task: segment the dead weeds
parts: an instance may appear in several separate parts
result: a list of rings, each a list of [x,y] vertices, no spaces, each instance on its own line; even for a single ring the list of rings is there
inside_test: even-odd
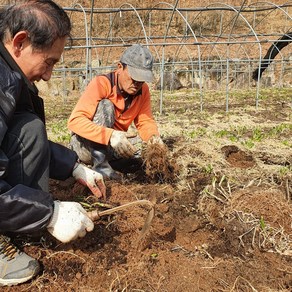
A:
[[[266,291],[289,292],[292,286],[291,228],[292,220],[291,198],[292,190],[291,162],[292,148],[285,142],[287,135],[291,137],[291,129],[287,128],[282,137],[280,132],[277,137],[266,135],[264,140],[248,143],[245,136],[235,138],[224,134],[239,129],[249,128],[262,118],[251,106],[246,112],[236,108],[227,116],[217,112],[199,113],[188,120],[184,119],[184,113],[176,110],[177,121],[184,121],[183,128],[171,115],[174,108],[169,100],[164,110],[170,115],[157,116],[158,122],[166,148],[157,145],[144,154],[146,172],[124,177],[122,182],[107,182],[107,201],[99,201],[85,188],[72,181],[61,182],[51,181],[51,191],[56,199],[80,201],[88,210],[102,211],[138,200],[149,200],[155,204],[155,215],[143,239],[143,246],[138,250],[136,244],[139,240],[148,210],[145,206],[138,206],[103,216],[95,222],[95,229],[83,238],[67,244],[60,244],[46,232],[30,237],[15,237],[16,243],[23,246],[25,251],[39,260],[43,267],[41,275],[29,283],[20,286],[2,288],[3,291],[156,291],[162,292],[177,291],[229,291]],[[262,127],[267,130],[277,126],[277,115]],[[289,109],[282,109],[281,123],[290,121]],[[185,95],[189,109],[196,103]],[[277,112],[277,101],[269,115]],[[198,126],[204,124],[204,130],[196,131]]]

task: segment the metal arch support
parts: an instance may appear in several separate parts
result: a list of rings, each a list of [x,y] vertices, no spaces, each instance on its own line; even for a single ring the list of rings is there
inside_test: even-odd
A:
[[[152,9],[162,4],[168,6],[172,8],[172,15],[173,17],[174,12],[177,12],[184,21],[190,30],[195,40],[196,43],[197,41],[197,39],[195,34],[193,30],[188,22],[181,12],[177,9],[175,5],[172,5],[166,2],[159,2],[159,3],[152,7]],[[164,60],[164,45],[162,48],[162,56],[161,75],[161,81],[160,100],[160,114],[162,113],[163,93],[163,84],[164,80],[163,80]],[[200,47],[198,46],[199,65],[200,79],[200,97],[201,103],[200,101],[201,107],[201,111],[202,109],[202,73],[200,57]],[[164,40],[166,39],[169,27],[172,20],[172,17],[171,18],[168,24],[166,31],[164,35]]]
[[[217,3],[213,3],[211,6],[218,4],[222,5],[224,8],[224,6],[229,8],[232,12],[232,9],[237,15],[241,17],[247,25],[252,33],[254,34],[255,39],[256,39],[259,46],[260,60],[261,63],[262,47],[260,41],[256,33],[251,25],[248,21],[242,14],[240,10],[237,10],[233,7],[227,4],[226,4],[219,2]],[[258,108],[259,96],[259,92],[260,84],[261,83],[257,82],[256,93],[256,108]],[[227,78],[226,95],[227,102],[226,107],[226,111],[228,111],[228,80]],[[227,73],[227,77],[228,79],[228,75]],[[230,35],[229,36],[230,38]],[[227,60],[228,62],[228,59]]]
[[[292,4],[292,1],[289,1],[284,4],[280,5],[278,5],[274,3],[267,1],[265,2],[258,2],[252,3],[248,6],[251,7],[252,5],[257,6],[259,6],[256,4],[269,4],[282,11],[285,15],[291,19],[292,19],[292,17],[282,8],[284,7],[290,3]]]
[[[109,52],[107,56],[107,58],[105,62],[105,65],[107,65],[109,61],[109,57],[112,49],[110,46]],[[121,36],[117,37],[120,39],[124,47],[125,45],[126,47],[126,42],[124,40]]]
[[[286,4],[280,5],[276,5],[275,3],[267,2],[256,2],[258,3],[253,3],[249,5],[249,7],[253,6],[255,7],[259,5],[257,4],[268,4],[273,7],[274,7],[279,10],[281,10],[291,21],[292,19],[292,17],[282,8],[290,2],[287,2]],[[254,75],[257,71],[258,73],[255,79],[258,83],[261,77],[262,73],[266,68],[262,69],[262,64],[265,59],[265,58],[260,60],[259,66],[254,72]],[[283,56],[282,54],[276,45],[275,42],[280,41],[278,40],[277,40],[270,46],[276,49],[274,50],[277,50],[277,54],[280,54],[283,62]],[[267,13],[261,20],[257,25],[258,25],[270,14],[276,10],[271,10],[267,12]],[[281,74],[283,74],[283,66],[281,67],[282,71]],[[282,34],[285,35],[286,33]],[[291,4],[292,2],[290,0]],[[269,52],[272,53],[272,52],[273,51]],[[290,28],[291,30],[291,27]]]
[[[185,49],[187,53],[187,55],[190,61],[192,69],[192,77],[193,77],[194,69],[194,63],[192,59],[191,55],[187,46],[187,44],[182,44],[180,47]],[[175,54],[175,56],[173,60],[172,61],[172,68],[174,68],[175,61],[174,63],[174,61],[176,56],[178,56],[178,54]],[[192,79],[192,92],[194,95],[194,85],[193,78]],[[176,38],[178,38],[177,36]]]
[[[87,24],[87,18],[86,13],[84,8],[81,4],[77,3],[72,7],[75,8],[78,6],[82,11],[84,18],[84,23],[86,38],[86,70],[85,75],[86,85],[91,78],[92,73],[91,62],[91,56],[90,52],[91,48],[90,49],[91,44],[89,41],[90,38],[91,40],[91,36],[89,37],[88,29]],[[89,68],[89,73],[90,77],[88,77],[88,70]],[[94,0],[93,1],[94,3]]]
[[[122,14],[122,8],[125,6],[129,6],[135,13],[141,25],[144,35],[147,46],[148,48],[148,39],[147,34],[145,29],[144,24],[137,10],[133,5],[129,3],[126,3],[120,6],[118,11],[116,12],[109,30],[108,33],[107,38],[109,43],[109,36],[112,30],[112,27],[115,19],[118,13]],[[102,58],[103,59],[104,54],[104,50],[103,49]]]
[[[157,37],[165,40],[162,42],[156,41],[156,36],[155,33],[152,37],[150,30],[151,20],[149,17],[149,32],[147,29],[146,20],[144,19],[145,13],[149,8],[124,8],[127,3],[122,5],[120,9],[114,8],[94,8],[94,1],[91,1],[91,19],[93,14],[105,13],[112,16],[117,17],[117,13],[123,13],[123,11],[131,14],[132,10],[134,9],[135,13],[140,17],[141,26],[137,24],[138,31],[140,31],[140,35],[128,35],[133,37],[133,41],[138,40],[143,42],[142,30],[143,30],[147,46],[154,48],[156,56],[156,60],[160,58],[161,52],[161,48],[165,46],[165,52],[168,45],[174,47],[170,54],[175,56],[173,62],[178,62],[181,50],[187,50],[187,56],[183,53],[186,58],[185,62],[189,65],[188,57],[189,59],[191,54],[191,58],[192,66],[196,65],[197,59],[194,59],[196,53],[196,51],[191,47],[189,47],[190,44],[198,47],[199,57],[200,61],[199,64],[201,66],[201,73],[203,68],[204,64],[201,60],[205,50],[210,53],[210,50],[214,50],[215,56],[218,55],[219,45],[225,43],[229,46],[236,44],[233,48],[237,50],[240,54],[239,58],[242,58],[242,51],[245,56],[249,55],[248,50],[248,46],[245,44],[252,43],[259,47],[259,57],[257,48],[254,52],[256,58],[255,62],[258,62],[260,57],[260,63],[263,59],[262,52],[264,46],[263,42],[270,42],[272,38],[265,40],[263,40],[259,30],[257,30],[259,21],[265,21],[274,10],[281,18],[281,14],[277,13],[277,9],[281,10],[283,14],[286,28],[291,18],[290,10],[286,7],[292,7],[287,4],[277,5],[269,2],[272,6],[272,7],[266,2],[257,2],[256,6],[262,3],[269,6],[257,7],[252,10],[245,7],[241,11],[236,7],[229,6],[219,2],[218,6],[225,5],[217,8],[208,6],[207,9],[202,7],[192,8],[180,8],[172,6],[168,3],[162,2],[157,5],[163,4],[172,7],[172,9],[166,8],[158,8],[153,11],[167,11],[167,22],[168,20],[169,12],[175,13],[179,13],[180,16],[175,18],[179,21],[179,25],[186,29],[187,33],[180,34],[180,31],[175,30],[174,32],[168,28],[172,27],[172,19],[168,22],[168,27],[163,34],[159,33]],[[85,40],[83,36],[79,37],[82,44],[73,46],[72,49],[77,49],[81,48],[86,49],[86,60],[87,66],[90,70],[90,53],[92,50],[100,48],[111,57],[110,51],[115,47],[120,47],[127,46],[126,39],[120,38],[116,37],[113,41],[117,42],[112,44],[110,39],[105,37],[108,32],[104,31],[102,36],[103,40],[97,36],[93,35],[87,31],[87,26],[86,29],[86,46],[84,46]],[[193,17],[195,17],[195,21],[205,10],[209,11],[214,10],[218,11],[218,22],[215,22],[221,27],[213,33],[210,33],[210,35],[202,33],[199,39],[199,36],[192,23]],[[240,33],[240,40],[237,41],[236,33],[233,29],[237,18],[243,19],[247,25],[243,25],[242,28],[249,26],[250,32],[248,29],[246,32]],[[90,13],[90,8],[84,8],[78,4],[73,7],[78,7],[74,11],[82,11],[86,19],[86,14]],[[60,72],[63,71],[74,71],[74,68],[55,69]],[[224,16],[224,11],[231,11],[230,16],[226,19]],[[221,37],[228,37],[229,33],[229,42],[220,40]],[[192,11],[192,17],[190,21],[189,14],[184,13],[185,10],[187,12]],[[113,31],[116,24],[115,21],[110,27],[112,28],[108,31]],[[255,15],[258,11],[269,11],[266,13]],[[173,38],[176,38],[182,41],[167,41]],[[217,36],[220,39],[215,43],[210,42],[214,39],[215,41]],[[192,33],[196,42],[192,43]],[[282,62],[284,62],[284,55],[281,53]],[[233,17],[232,12],[235,13],[239,16]],[[257,89],[257,100],[258,98],[259,86]],[[220,52],[219,58],[223,58],[223,56]],[[140,11],[143,11],[143,19]],[[66,10],[70,10],[72,8],[66,8]],[[184,22],[180,21],[180,17]],[[147,37],[146,30],[149,35]],[[95,37],[97,37],[97,41],[95,41]],[[107,48],[111,50],[107,52]],[[198,70],[197,66],[194,70]],[[89,74],[89,70],[85,73]],[[262,16],[265,19],[261,20]],[[91,22],[91,29],[92,27],[92,20]],[[88,74],[86,78],[89,78]],[[133,19],[135,23],[137,22]],[[198,37],[199,43],[197,40]]]
[[[147,46],[148,48],[148,40],[147,35],[144,24],[138,12],[137,11],[137,10],[133,5],[129,3],[127,3],[123,4],[121,7],[120,5],[120,9],[124,6],[128,5],[130,7],[133,9],[140,23],[144,34],[145,40]]]

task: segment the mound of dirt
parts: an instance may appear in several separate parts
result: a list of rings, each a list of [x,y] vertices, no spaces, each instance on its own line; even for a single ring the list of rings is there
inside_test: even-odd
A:
[[[289,219],[292,214],[292,205],[287,203],[284,193],[278,189],[272,188],[263,191],[263,188],[252,187],[252,188],[239,191],[233,194],[231,199],[230,204],[226,209],[227,214],[234,211],[232,210],[240,210],[246,213],[252,213],[256,218],[260,218],[276,228],[282,227],[287,233],[291,232],[291,223]]]

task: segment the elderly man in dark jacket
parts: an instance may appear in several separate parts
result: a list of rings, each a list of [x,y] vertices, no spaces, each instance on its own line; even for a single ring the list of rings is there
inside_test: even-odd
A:
[[[54,237],[63,242],[68,242],[77,238],[85,236],[86,232],[93,230],[93,222],[89,219],[81,205],[75,202],[63,202],[55,201],[49,191],[49,178],[64,180],[72,176],[81,183],[89,187],[95,195],[100,196],[105,195],[105,188],[102,175],[78,163],[78,158],[75,152],[61,145],[48,141],[45,126],[45,119],[43,103],[34,84],[35,81],[50,79],[54,65],[60,58],[67,40],[70,36],[71,26],[69,18],[63,9],[50,0],[32,0],[28,1],[17,1],[15,5],[6,6],[0,12],[0,144],[0,285],[15,285],[29,280],[39,272],[39,265],[37,261],[19,250],[10,240],[6,234],[27,233],[47,229]]]

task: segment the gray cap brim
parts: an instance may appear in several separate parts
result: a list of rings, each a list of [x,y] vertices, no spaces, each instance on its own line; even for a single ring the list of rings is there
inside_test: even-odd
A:
[[[128,69],[128,71],[132,79],[136,81],[145,82],[152,82],[154,78],[154,76],[151,70],[147,70],[135,68],[129,65],[127,65]]]

